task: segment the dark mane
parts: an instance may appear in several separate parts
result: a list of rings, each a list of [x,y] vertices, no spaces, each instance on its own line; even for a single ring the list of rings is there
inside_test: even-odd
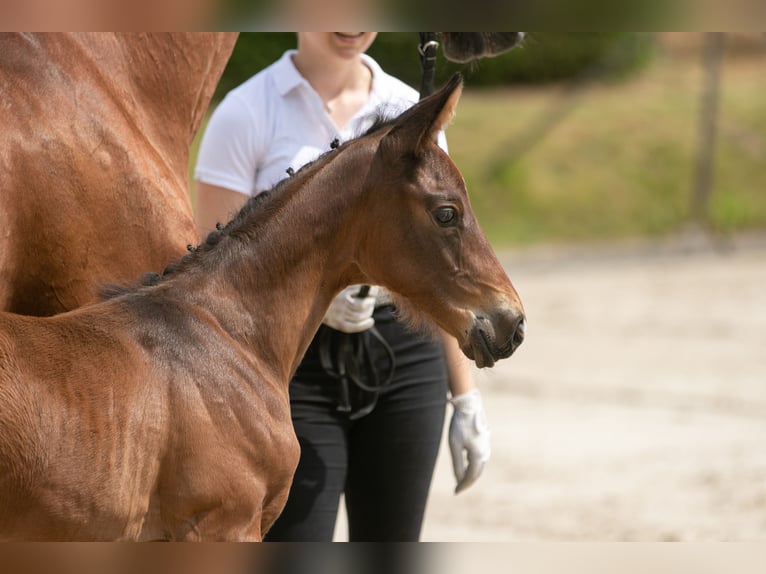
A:
[[[138,291],[143,288],[157,285],[167,278],[184,269],[199,259],[200,254],[211,250],[217,246],[224,237],[245,233],[253,226],[245,224],[252,221],[254,212],[265,214],[275,209],[285,195],[285,191],[293,183],[303,179],[308,172],[324,165],[330,156],[334,156],[341,149],[364,137],[374,134],[390,126],[396,118],[382,108],[370,116],[372,123],[364,132],[338,147],[335,141],[330,145],[330,149],[312,161],[304,165],[296,172],[281,180],[270,189],[249,198],[236,215],[224,226],[219,224],[215,230],[211,231],[199,246],[188,245],[189,253],[170,263],[161,273],[149,272],[144,274],[134,284],[105,284],[99,290],[99,299],[105,300]]]
[[[392,125],[398,117],[399,113],[393,109],[384,105],[381,105],[365,119],[370,122],[370,126],[357,135],[354,139],[371,135],[380,131],[386,129]]]
[[[150,287],[158,284],[167,278],[187,267],[199,258],[200,253],[209,251],[219,244],[223,238],[237,233],[254,212],[267,212],[283,190],[295,176],[306,168],[318,162],[328,154],[324,154],[315,160],[303,167],[294,175],[281,180],[269,190],[257,194],[249,198],[243,206],[225,226],[219,223],[215,229],[208,233],[204,241],[197,246],[187,245],[189,253],[170,263],[161,273],[147,272],[140,277],[137,283],[131,284],[106,284],[99,289],[99,296],[102,301],[137,291],[145,287]]]
[[[359,136],[362,137],[373,134],[389,127],[393,124],[397,117],[386,114],[383,110],[381,110],[372,117],[372,124]]]

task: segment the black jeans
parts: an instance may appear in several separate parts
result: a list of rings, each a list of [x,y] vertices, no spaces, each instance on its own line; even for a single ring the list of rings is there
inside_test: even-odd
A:
[[[393,350],[396,363],[391,391],[379,394],[375,408],[368,414],[353,421],[347,412],[338,410],[340,385],[337,380],[327,376],[320,362],[318,343],[325,326],[321,327],[290,385],[292,416],[301,449],[301,457],[285,509],[264,539],[274,541],[331,541],[339,505],[340,495],[345,492],[350,541],[418,541],[443,427],[447,392],[447,375],[441,343],[410,331],[394,318],[389,307],[375,310],[376,328]],[[388,372],[389,362],[383,346],[373,339],[370,348],[373,361],[380,373]],[[352,403],[369,400],[369,394],[355,395],[352,388]]]

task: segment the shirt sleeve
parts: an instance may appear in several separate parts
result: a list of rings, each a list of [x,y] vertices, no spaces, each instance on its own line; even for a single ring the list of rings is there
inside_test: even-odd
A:
[[[200,146],[194,173],[194,178],[199,181],[228,189],[248,195],[252,193],[258,163],[259,151],[258,140],[263,134],[257,123],[257,119],[242,99],[233,94],[228,94],[214,111],[206,127]]]

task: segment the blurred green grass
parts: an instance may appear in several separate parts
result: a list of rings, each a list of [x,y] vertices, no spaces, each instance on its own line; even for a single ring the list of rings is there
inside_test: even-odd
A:
[[[572,109],[534,147],[520,150],[519,141],[539,119],[555,112],[565,97],[561,86],[484,89],[466,87],[454,121],[447,130],[450,154],[465,177],[474,211],[494,246],[607,240],[674,233],[690,222],[701,93],[703,84],[702,67],[697,59],[658,57],[640,72],[627,79],[590,86],[571,101]],[[723,73],[713,187],[707,223],[715,230],[729,232],[766,227],[766,77],[763,58],[727,59]],[[198,139],[192,149],[192,166],[196,155]]]
[[[579,95],[570,113],[536,145],[515,158],[518,138],[539,115],[548,113],[562,93],[553,89],[508,89],[466,93],[448,133],[451,156],[463,172],[475,210],[489,238],[497,245],[608,239],[664,234],[676,231],[690,221],[703,73],[697,61],[658,60],[633,78],[622,82],[596,86]],[[720,231],[733,231],[766,226],[766,79],[762,60],[754,62],[727,62],[723,76],[713,187],[707,224]]]

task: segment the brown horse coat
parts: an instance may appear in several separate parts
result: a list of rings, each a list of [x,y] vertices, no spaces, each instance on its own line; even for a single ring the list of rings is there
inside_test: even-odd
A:
[[[288,383],[335,294],[351,282],[386,285],[456,338],[466,354],[483,367],[511,354],[524,338],[524,315],[518,296],[476,222],[459,171],[435,142],[435,136],[453,114],[461,89],[456,79],[442,91],[414,106],[391,124],[344,145],[307,166],[267,194],[253,198],[223,230],[211,233],[206,243],[142,287],[116,289],[107,300],[52,317],[28,317],[0,312],[0,527],[0,539],[92,539],[259,540],[282,510],[299,454],[289,412]]]
[[[197,33],[161,34],[64,33],[20,34],[0,33],[0,309],[24,314],[48,315],[75,308],[95,298],[98,285],[106,281],[127,281],[148,270],[159,270],[182,254],[188,243],[196,243],[196,233],[187,187],[189,147],[234,44],[237,35]]]

